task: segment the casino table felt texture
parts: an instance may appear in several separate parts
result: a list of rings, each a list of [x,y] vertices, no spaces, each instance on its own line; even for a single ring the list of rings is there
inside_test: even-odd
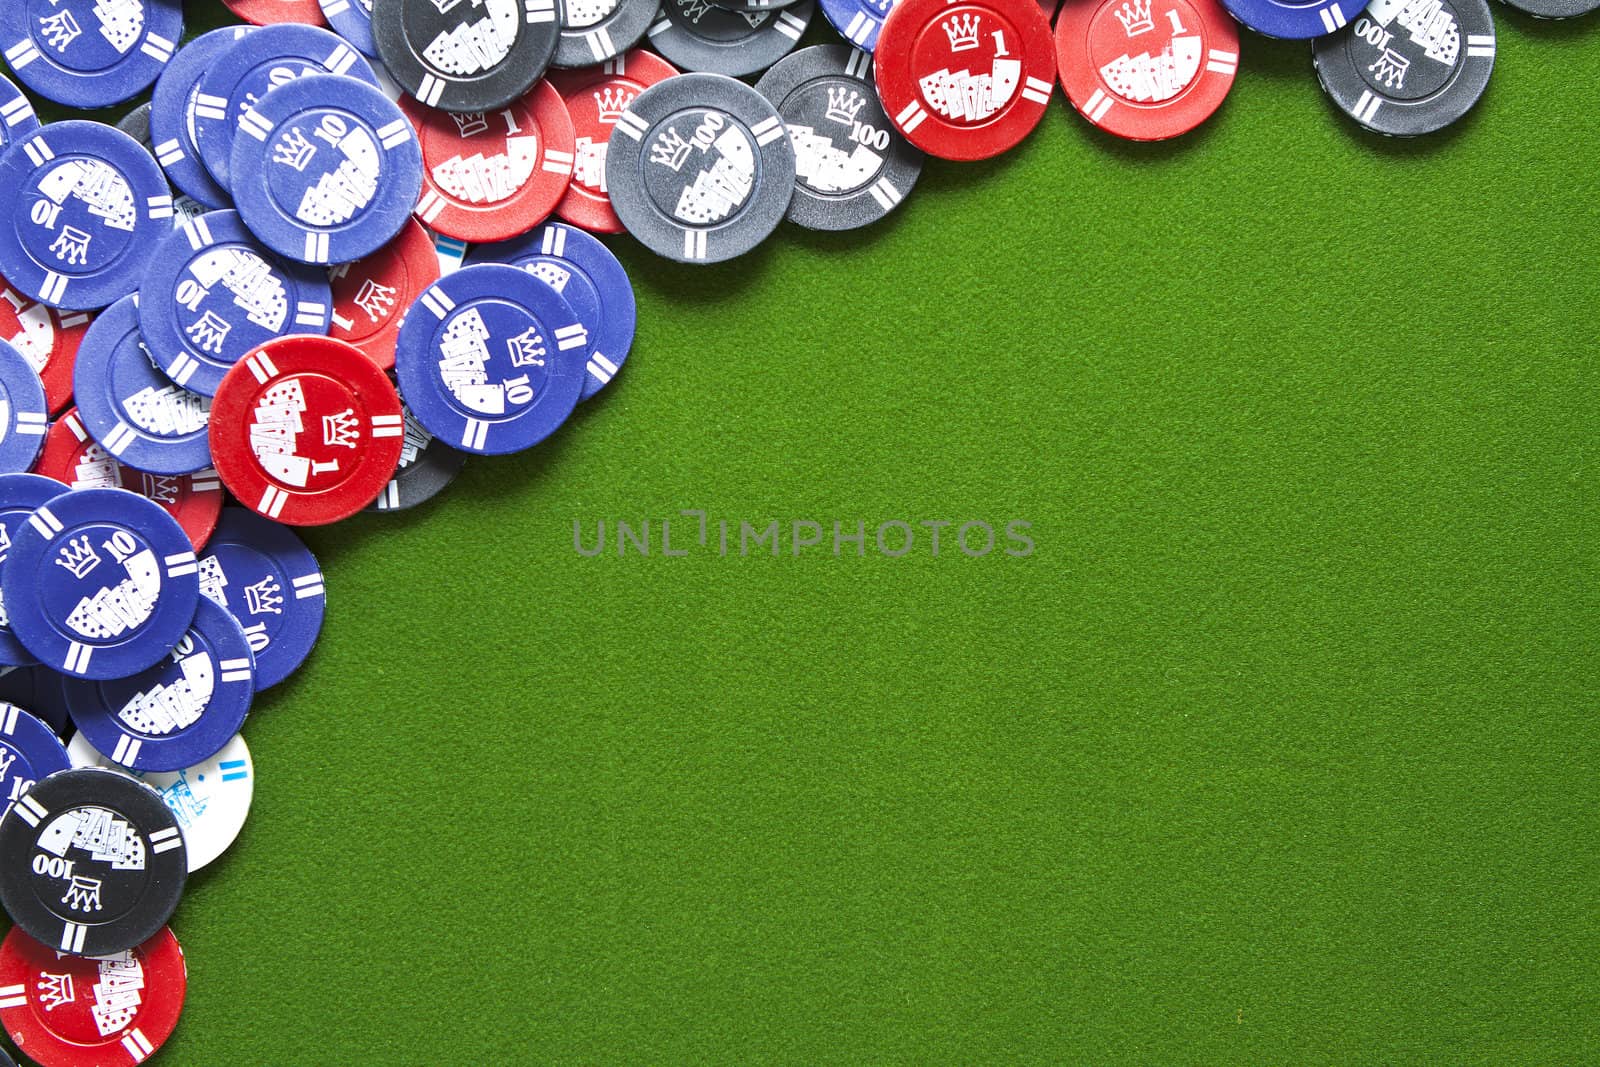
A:
[[[1593,463],[1600,116],[1582,89],[1600,77],[1600,24],[1541,24],[1496,5],[1500,55],[1486,98],[1458,127],[1414,144],[1362,134],[1321,96],[1306,47],[1244,35],[1239,83],[1214,120],[1172,145],[1126,145],[1091,130],[1056,96],[1039,133],[1000,161],[930,164],[903,210],[865,233],[822,235],[787,227],[749,258],[695,271],[613,239],[639,290],[639,340],[624,372],[552,439],[519,458],[470,460],[456,484],[424,508],[306,532],[328,575],[328,615],[321,644],[301,673],[262,696],[245,728],[259,776],[254,811],[233,851],[195,876],[174,924],[191,966],[188,1006],[160,1064],[630,1061],[1251,1063],[1582,1062],[1598,1054],[1594,795],[1597,488]],[[572,522],[660,521],[688,508],[733,521],[1029,520],[1033,557],[868,556],[579,557]]]

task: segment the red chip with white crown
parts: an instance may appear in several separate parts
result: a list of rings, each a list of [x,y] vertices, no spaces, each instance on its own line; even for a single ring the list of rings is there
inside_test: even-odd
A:
[[[936,157],[959,161],[985,160],[1018,145],[1042,121],[1053,90],[1056,62],[1049,21],[1035,0],[899,0],[883,22],[875,52],[876,83],[883,106],[892,123],[913,145]]]
[[[1218,109],[1232,86],[1238,64],[1240,40],[1236,21],[1217,0],[1076,0],[1062,9],[1054,31],[1060,82],[1074,108],[1096,127],[1121,138],[1146,141],[1170,138],[1189,132]]]
[[[0,1021],[24,1056],[46,1067],[132,1067],[146,1062],[172,1034],[181,1016],[187,989],[187,969],[182,949],[169,928],[133,949],[102,957],[68,955],[42,943],[14,927],[0,944]]]
[[[401,320],[420,294],[440,277],[441,263],[430,234],[418,223],[410,219],[397,237],[383,248],[359,261],[333,266],[329,271],[333,302],[332,323],[328,335],[357,347],[381,369],[388,370],[394,366],[395,346]]]
[[[119,462],[89,435],[74,407],[61,415],[50,427],[33,473],[59,481],[73,489],[121,488],[153,500],[177,520],[197,552],[206,544],[217,524],[225,496],[215,470],[207,469],[192,474],[164,475],[142,472]]]
[[[397,391],[385,373],[353,345],[327,337],[296,335],[271,340],[248,353],[224,378],[213,401],[210,430],[213,460],[224,485],[245,505],[263,516],[289,525],[308,526],[332,523],[354,514],[373,502],[396,473],[404,440],[404,415]]]
[[[641,91],[679,73],[671,64],[644,49],[634,49],[597,67],[550,73],[550,81],[564,100],[575,131],[575,166],[569,189],[556,208],[556,214],[573,225],[594,233],[622,233],[623,227],[610,203],[605,182],[605,162],[610,135],[618,119]]]
[[[18,350],[39,375],[44,385],[48,412],[55,414],[71,403],[73,392],[73,373],[77,349],[93,316],[85,312],[65,311],[50,308],[25,296],[4,280],[0,278],[0,340],[8,341]]]
[[[529,231],[547,218],[567,191],[572,176],[574,155],[574,129],[561,95],[546,81],[541,81],[523,97],[499,111],[456,114],[425,107],[410,97],[401,97],[400,106],[417,131],[423,155],[424,187],[415,215],[434,231],[468,242],[485,243],[508,239]]]

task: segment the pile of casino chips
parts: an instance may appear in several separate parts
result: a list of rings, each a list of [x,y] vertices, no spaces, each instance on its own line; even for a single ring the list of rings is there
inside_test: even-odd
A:
[[[1189,132],[1220,107],[1239,67],[1239,23],[1269,36],[1313,39],[1314,69],[1330,97],[1364,127],[1393,135],[1423,134],[1461,117],[1483,93],[1494,58],[1494,28],[1485,0],[1375,0],[1360,13],[1330,0],[1128,0],[994,0],[819,0],[825,17],[848,42],[796,49],[818,0],[226,0],[245,22],[184,39],[179,0],[15,0],[0,9],[0,50],[22,86],[64,108],[99,109],[151,95],[113,126],[74,119],[42,125],[27,95],[0,77],[0,382],[0,902],[16,924],[0,946],[0,1021],[26,1055],[48,1066],[143,1062],[174,1029],[184,1000],[186,966],[168,924],[190,872],[216,859],[236,837],[250,808],[253,768],[241,731],[256,694],[284,680],[308,657],[322,625],[324,587],[318,564],[292,528],[415,506],[443,491],[469,455],[503,455],[537,446],[618,373],[632,347],[636,313],[629,278],[598,235],[628,234],[659,255],[692,264],[727,260],[757,247],[785,218],[808,229],[853,230],[887,217],[915,186],[926,154],[953,161],[989,158],[1017,146],[1041,121],[1057,80],[1086,121],[1117,137],[1153,141]],[[1576,16],[1600,0],[1511,0],[1542,17]]]

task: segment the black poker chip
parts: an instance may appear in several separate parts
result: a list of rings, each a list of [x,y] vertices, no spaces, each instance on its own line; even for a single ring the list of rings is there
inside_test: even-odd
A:
[[[565,0],[559,38],[552,65],[561,68],[578,68],[603,63],[624,53],[640,41],[656,17],[659,0]]]
[[[43,779],[22,795],[0,822],[0,903],[17,926],[46,945],[76,955],[103,956],[131,949],[159,933],[182,897],[187,875],[186,845],[175,817],[154,789],[128,776],[99,767],[62,770]]]
[[[659,15],[648,31],[650,44],[664,58],[682,70],[715,73],[739,77],[760,73],[794,50],[814,14],[816,0],[804,0],[781,10],[734,12],[696,0],[663,0]]]
[[[717,263],[748,252],[772,233],[784,216],[794,192],[795,156],[780,115],[765,98],[743,82],[719,74],[697,73],[668,78],[639,94],[618,119],[608,143],[605,174],[612,206],[627,231],[658,255],[686,263]]]
[[[1540,19],[1565,19],[1578,17],[1600,9],[1600,0],[1502,0],[1509,6]]]
[[[410,509],[428,501],[443,491],[461,471],[466,459],[466,454],[449,446],[423,428],[407,407],[404,413],[404,441],[399,465],[393,478],[367,510],[382,512]]]
[[[1338,107],[1366,129],[1389,136],[1416,136],[1438,130],[1463,117],[1483,95],[1493,69],[1496,47],[1494,22],[1486,0],[1374,0],[1363,13],[1338,32],[1318,38],[1313,43],[1314,64],[1321,86]]]
[[[892,126],[875,91],[871,54],[843,45],[822,45],[804,48],[775,64],[754,87],[776,107],[787,128],[796,156],[796,189],[786,217],[803,227],[820,230],[848,230],[868,225],[888,215],[912,189],[922,169],[923,155]]]
[[[422,104],[454,113],[494,111],[522,97],[544,74],[554,57],[562,21],[558,0],[488,0],[482,3],[443,4],[430,0],[373,0],[371,20],[379,58],[395,81]]]

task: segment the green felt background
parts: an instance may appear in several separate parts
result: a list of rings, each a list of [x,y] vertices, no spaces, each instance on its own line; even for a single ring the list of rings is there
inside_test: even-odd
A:
[[[624,374],[552,441],[524,457],[476,461],[434,506],[310,533],[330,586],[325,638],[304,672],[262,700],[247,730],[259,771],[256,810],[234,852],[199,877],[174,923],[193,967],[189,1010],[163,1064],[388,1064],[652,1062],[1575,1063],[1600,1057],[1597,991],[1595,449],[1600,23],[1540,24],[1496,4],[1500,54],[1487,99],[1459,128],[1416,144],[1364,136],[1322,98],[1305,46],[1246,36],[1238,85],[1216,120],[1176,145],[1136,146],[1097,135],[1058,96],[1037,135],[1003,160],[967,166],[933,162],[898,217],[855,236],[783,232],[747,260],[704,270],[667,264],[618,239],[640,297],[640,337]],[[733,521],[1029,520],[1032,557],[878,556],[579,557],[572,522],[660,520],[688,507]]]

